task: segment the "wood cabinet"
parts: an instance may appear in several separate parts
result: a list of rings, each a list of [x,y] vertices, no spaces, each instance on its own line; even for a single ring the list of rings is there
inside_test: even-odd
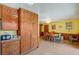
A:
[[[2,15],[1,14],[2,14],[1,10],[2,6],[0,5],[0,30],[2,27],[2,19],[1,21]]]
[[[32,29],[31,27],[32,35],[32,40],[31,38],[32,45],[31,43],[32,48],[34,48],[38,46],[38,22],[37,18],[38,20],[38,15],[33,13],[32,16],[32,21],[31,19],[32,23]]]
[[[0,16],[0,30],[17,30],[19,35],[21,36],[21,40],[20,41],[18,40],[13,41],[3,42],[0,44],[1,46],[0,45],[1,50],[0,51],[2,55],[10,55],[21,54],[19,53],[24,54],[32,50],[33,49],[37,48],[38,46],[38,15],[37,14],[27,10],[21,8],[18,10],[4,5],[0,5],[0,13],[1,11]]]
[[[37,48],[38,45],[38,33],[37,32],[38,32],[38,18],[37,17],[38,15],[32,12],[29,11],[21,8],[19,10],[20,27],[19,27],[20,30],[19,32],[20,32],[20,35],[21,35],[21,54],[24,54],[33,49],[33,48]],[[36,16],[35,15],[36,15]],[[36,18],[35,18],[36,17]]]
[[[7,30],[18,30],[18,13],[17,9],[12,8],[4,5],[0,5],[0,13],[1,11],[0,16],[1,16],[0,19],[1,17],[2,28],[0,29]]]
[[[0,56],[1,54],[1,40],[0,42]]]
[[[13,40],[15,41],[3,42],[2,45],[2,55],[16,55],[20,54],[20,41],[18,40]]]
[[[14,8],[13,8],[0,4],[0,30],[8,31],[11,30],[9,31],[13,30],[11,31],[17,31],[18,29],[18,10]],[[7,42],[0,41],[0,54],[5,55],[12,55],[12,54],[14,55],[17,54],[15,55],[20,54],[20,41],[18,40],[13,41],[15,40],[12,41],[12,40],[9,41],[8,42],[6,41]]]
[[[29,22],[29,17],[30,17],[28,12],[25,10],[23,9],[21,9],[19,10],[20,14],[20,29],[21,41],[21,54],[26,53],[26,50],[27,52],[30,48],[30,34],[29,27],[30,29]]]
[[[65,40],[69,40],[69,34],[65,33],[62,33],[64,41]]]

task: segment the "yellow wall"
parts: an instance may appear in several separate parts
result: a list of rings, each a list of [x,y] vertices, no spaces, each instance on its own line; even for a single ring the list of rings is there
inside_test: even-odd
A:
[[[42,29],[41,31],[44,32],[44,26],[43,24]]]
[[[48,24],[49,26],[49,32],[53,32],[54,31],[60,33],[66,33],[75,34],[79,33],[79,20],[77,19],[73,19],[71,20],[64,20],[53,22],[52,22]],[[67,22],[72,22],[72,28],[69,32],[65,27],[65,23]],[[52,29],[52,25],[56,25],[56,29],[54,30]],[[44,25],[42,29],[43,30],[42,33],[44,30]],[[60,27],[61,25],[61,29]]]

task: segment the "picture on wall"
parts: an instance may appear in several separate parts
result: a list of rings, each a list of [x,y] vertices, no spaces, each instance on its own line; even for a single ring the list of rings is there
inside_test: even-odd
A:
[[[52,29],[56,29],[56,25],[52,25]]]
[[[69,32],[72,28],[72,22],[66,22],[65,24],[66,26],[66,28]]]

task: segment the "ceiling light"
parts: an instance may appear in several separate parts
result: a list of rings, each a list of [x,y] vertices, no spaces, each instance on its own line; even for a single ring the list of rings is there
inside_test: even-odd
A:
[[[46,22],[46,23],[50,23],[52,21],[49,20],[47,21]]]
[[[47,18],[45,19],[46,23],[50,23],[51,22],[51,18]]]

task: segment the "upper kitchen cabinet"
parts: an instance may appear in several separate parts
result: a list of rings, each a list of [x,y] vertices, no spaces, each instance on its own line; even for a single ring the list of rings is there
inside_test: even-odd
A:
[[[1,8],[2,6],[0,4],[0,21],[1,19]]]
[[[2,18],[1,12],[2,14],[1,9],[2,6],[0,4],[0,30],[2,26],[1,16]]]
[[[1,13],[2,17],[1,15],[2,25],[2,29],[5,30],[18,30],[18,13],[17,9],[12,8],[4,5],[3,5],[0,7],[1,11],[2,15]]]

